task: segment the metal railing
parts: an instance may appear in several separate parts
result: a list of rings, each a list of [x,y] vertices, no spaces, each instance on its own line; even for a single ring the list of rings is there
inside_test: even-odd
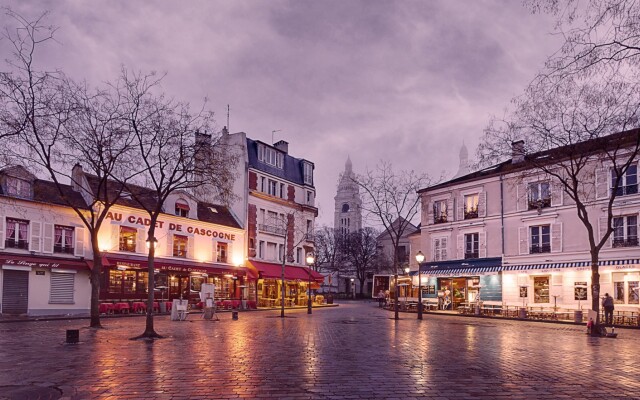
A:
[[[530,247],[530,254],[543,253],[549,253],[551,250],[551,246],[549,245],[545,245],[537,246],[539,245],[535,245]]]
[[[258,229],[262,232],[270,233],[273,234],[283,236],[286,234],[286,230],[277,226],[273,225],[263,224],[258,224]]]
[[[638,246],[639,244],[638,237],[630,237],[626,238],[617,238],[619,239],[614,238],[613,241],[613,247],[631,247]]]
[[[74,254],[74,247],[70,246],[56,244],[55,246],[54,244],[54,251],[55,253]]]
[[[26,240],[20,239],[22,240],[15,240],[10,238],[5,240],[5,248],[14,248],[28,250],[29,248],[29,242]]]

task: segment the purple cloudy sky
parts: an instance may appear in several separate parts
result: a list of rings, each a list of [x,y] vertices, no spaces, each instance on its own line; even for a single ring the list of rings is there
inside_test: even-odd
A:
[[[548,15],[531,15],[518,0],[414,1],[343,0],[319,1],[16,1],[2,2],[28,18],[48,9],[52,13],[48,22],[59,27],[57,38],[60,43],[41,55],[43,66],[60,68],[73,76],[95,83],[116,78],[121,64],[135,70],[167,72],[163,87],[171,95],[199,106],[204,96],[210,99],[209,106],[217,113],[219,128],[226,124],[226,104],[231,104],[231,132],[244,131],[253,139],[271,142],[271,131],[276,130],[275,140],[288,140],[291,155],[314,161],[321,224],[333,223],[333,200],[339,175],[349,154],[357,172],[373,166],[381,159],[391,160],[396,168],[421,170],[437,177],[444,171],[449,177],[457,171],[459,147],[464,140],[472,154],[490,114],[501,114],[511,98],[521,92],[547,58],[559,45],[559,38],[550,34],[553,24]],[[6,54],[6,43],[0,43],[0,50]]]

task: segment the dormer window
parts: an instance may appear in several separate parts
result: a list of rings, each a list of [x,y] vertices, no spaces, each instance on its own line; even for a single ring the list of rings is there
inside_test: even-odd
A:
[[[31,183],[25,180],[13,177],[7,176],[7,195],[15,197],[26,198],[31,198]]]
[[[313,165],[307,162],[303,162],[303,171],[304,183],[309,185],[313,185]]]
[[[188,217],[190,208],[188,204],[185,201],[181,200],[177,200],[175,204],[175,215],[183,217]]]
[[[284,161],[284,156],[285,155],[273,148],[265,146],[264,144],[258,144],[258,160],[269,165],[282,169]]]

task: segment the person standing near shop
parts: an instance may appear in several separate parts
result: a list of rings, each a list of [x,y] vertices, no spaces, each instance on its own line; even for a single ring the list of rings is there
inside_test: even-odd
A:
[[[612,297],[607,293],[605,293],[605,295],[602,301],[602,305],[604,309],[605,317],[605,324],[607,325],[611,325],[613,324],[613,320],[614,302]]]
[[[385,292],[381,289],[378,294],[377,297],[378,297],[379,307],[382,308],[385,304],[386,296]]]

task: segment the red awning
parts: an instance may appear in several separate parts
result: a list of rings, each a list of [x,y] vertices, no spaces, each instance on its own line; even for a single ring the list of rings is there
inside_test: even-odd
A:
[[[205,273],[230,274],[237,276],[243,276],[247,274],[248,270],[242,267],[232,267],[227,265],[199,262],[191,260],[176,260],[161,258],[154,258],[154,269],[164,271]],[[114,254],[110,254],[106,256],[110,265],[119,265],[133,268],[142,269],[147,268],[147,257],[141,256]]]
[[[24,256],[8,254],[0,254],[0,264],[4,266],[18,266],[36,268],[45,268],[53,270],[58,269],[86,270],[90,268],[84,260],[47,257]]]
[[[190,209],[189,205],[184,203],[176,202],[175,205],[176,208],[184,210],[189,211]]]
[[[305,281],[309,280],[309,275],[311,275],[311,280],[321,282],[324,280],[324,276],[306,267],[285,265],[284,278],[287,280],[298,280]],[[281,278],[282,268],[282,264],[269,263],[254,261],[249,262],[259,273],[261,278],[273,279],[277,279]]]

